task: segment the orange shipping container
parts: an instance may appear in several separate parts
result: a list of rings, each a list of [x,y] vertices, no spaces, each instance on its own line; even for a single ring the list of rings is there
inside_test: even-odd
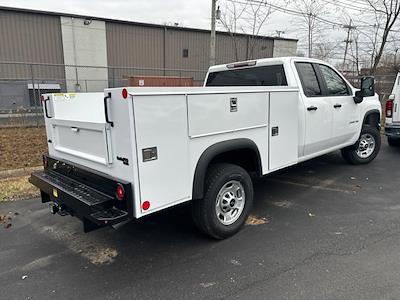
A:
[[[133,86],[154,87],[171,87],[190,86],[194,86],[193,78],[189,77],[166,76],[133,76],[128,78],[128,82],[129,86]]]

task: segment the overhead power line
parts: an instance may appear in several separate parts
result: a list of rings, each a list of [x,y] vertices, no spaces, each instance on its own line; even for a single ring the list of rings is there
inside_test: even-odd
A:
[[[278,11],[297,16],[301,16],[303,17],[309,15],[310,15],[315,18],[315,19],[327,24],[335,26],[343,27],[344,24],[329,20],[323,18],[315,15],[304,12],[301,12],[286,8],[281,7],[264,1],[252,0],[246,0],[245,2],[238,0],[228,0],[226,1],[244,5],[248,4],[250,2],[256,4],[263,4],[272,8]]]
[[[323,18],[314,14],[309,14],[306,12],[302,12],[272,4],[265,1],[255,0],[227,0],[228,2],[240,4],[247,5],[248,3],[261,4],[268,6],[276,10],[290,15],[304,17],[310,15],[319,21],[325,24],[342,28],[344,28],[348,25]],[[353,25],[357,28],[369,28],[376,27],[376,24],[367,24],[363,25]],[[365,10],[369,10],[367,11],[372,12],[374,11],[365,6]],[[390,31],[396,32],[400,32],[400,30],[393,29]],[[325,1],[333,5],[337,5],[337,4],[329,1]],[[355,1],[354,2],[362,4],[361,2]],[[342,6],[340,7],[347,8]],[[342,0],[340,1],[346,1]]]

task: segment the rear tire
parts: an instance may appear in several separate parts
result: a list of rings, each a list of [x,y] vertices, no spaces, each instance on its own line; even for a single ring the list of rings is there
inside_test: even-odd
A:
[[[201,231],[211,237],[217,239],[225,239],[235,234],[241,229],[248,217],[253,204],[254,193],[251,179],[248,173],[242,168],[236,165],[223,163],[212,165],[209,170],[205,182],[205,187],[204,198],[193,202],[192,213],[194,222]]]
[[[400,138],[398,138],[388,137],[388,144],[393,147],[395,147],[400,146]]]
[[[341,152],[343,157],[348,163],[356,165],[365,164],[369,163],[375,159],[379,152],[381,145],[381,138],[380,133],[377,128],[365,124],[362,128],[359,140],[352,146],[342,149]]]

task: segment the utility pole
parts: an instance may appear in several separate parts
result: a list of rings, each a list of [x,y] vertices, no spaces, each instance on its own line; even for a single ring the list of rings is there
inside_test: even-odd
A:
[[[348,44],[352,42],[350,39],[350,36],[351,30],[356,29],[356,27],[351,25],[352,24],[352,20],[350,18],[350,24],[348,25],[344,25],[343,28],[347,29],[347,37],[345,41],[346,45],[345,46],[344,56],[343,60],[342,71],[344,71],[345,67],[346,59],[348,48]]]
[[[211,17],[211,27],[210,46],[210,66],[212,66],[216,64],[216,18],[216,4],[217,0],[212,0]]]
[[[313,16],[310,12],[308,15],[308,57],[311,58],[312,56],[312,24],[312,18]]]

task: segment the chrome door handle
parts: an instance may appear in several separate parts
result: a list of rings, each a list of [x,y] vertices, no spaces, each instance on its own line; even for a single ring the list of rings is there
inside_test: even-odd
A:
[[[316,111],[318,108],[314,106],[311,106],[306,109],[309,111]]]
[[[334,108],[340,108],[343,106],[340,104],[336,104],[335,103]]]

